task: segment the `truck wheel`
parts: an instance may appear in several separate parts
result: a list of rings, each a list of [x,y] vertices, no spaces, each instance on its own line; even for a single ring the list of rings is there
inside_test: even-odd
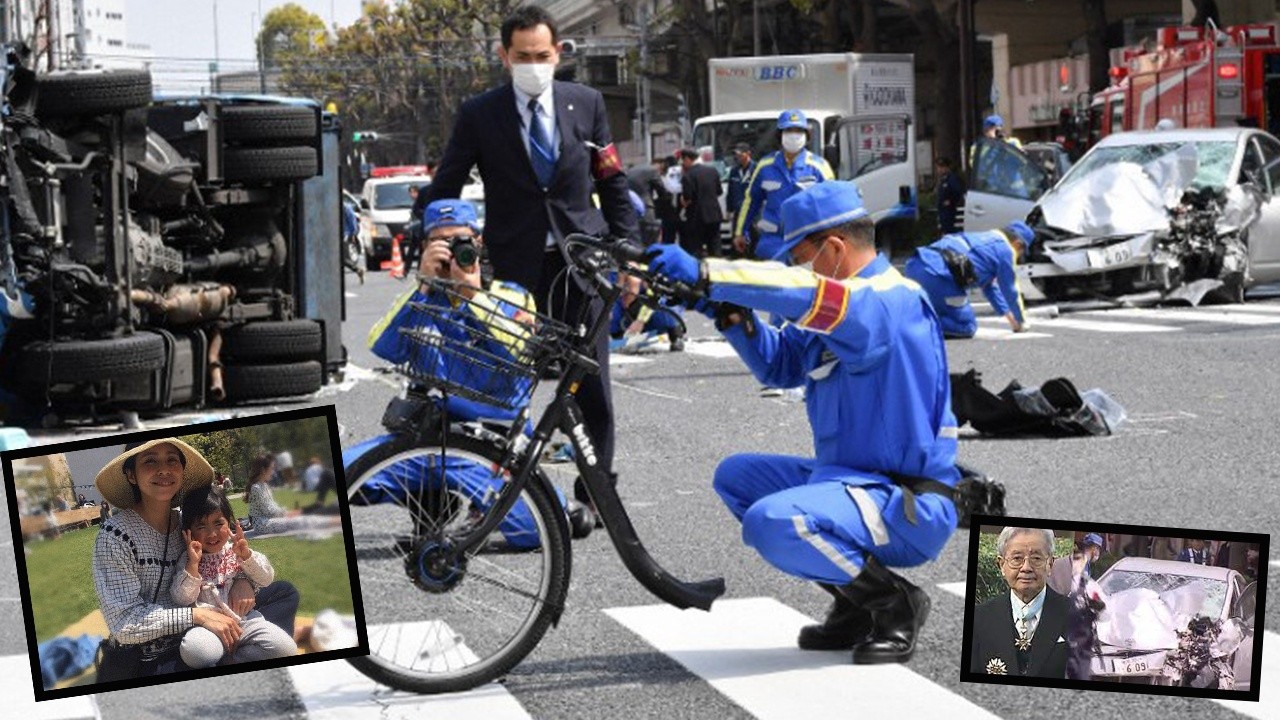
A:
[[[224,355],[230,360],[289,360],[312,359],[319,356],[322,348],[321,325],[307,318],[285,321],[266,321],[252,322],[230,328],[223,333]]]
[[[163,367],[166,361],[166,349],[164,340],[160,335],[148,332],[139,332],[132,335],[102,340],[85,340],[58,342],[39,341],[28,344],[22,350],[22,359],[19,365],[21,378],[26,382],[39,384],[88,382],[150,372]]]
[[[152,101],[152,86],[150,72],[141,70],[90,70],[50,73],[37,76],[37,98],[35,111],[36,117],[92,116],[146,106]]]
[[[318,390],[322,383],[322,366],[317,360],[269,365],[227,365],[224,369],[224,387],[229,402],[309,394]]]
[[[308,107],[265,105],[261,106],[247,105],[243,106],[224,106],[221,111],[224,140],[236,141],[312,140],[318,135],[316,112]]]
[[[302,180],[315,176],[319,170],[316,151],[310,147],[281,147],[277,148],[227,148],[224,152],[224,177],[230,181]]]

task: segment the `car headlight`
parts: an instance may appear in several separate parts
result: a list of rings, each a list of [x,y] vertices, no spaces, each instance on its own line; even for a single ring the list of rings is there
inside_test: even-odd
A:
[[[392,234],[389,228],[386,224],[382,224],[374,224],[374,235],[377,237],[390,237]]]

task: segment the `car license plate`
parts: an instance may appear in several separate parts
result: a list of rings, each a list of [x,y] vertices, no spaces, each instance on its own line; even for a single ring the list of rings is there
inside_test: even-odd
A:
[[[1163,667],[1163,653],[1156,654],[1124,658],[1114,658],[1113,663],[1113,673],[1118,674],[1145,674],[1153,672]]]
[[[1097,268],[1105,268],[1125,263],[1133,259],[1133,252],[1128,242],[1124,242],[1101,248],[1093,248],[1086,251],[1090,267]]]

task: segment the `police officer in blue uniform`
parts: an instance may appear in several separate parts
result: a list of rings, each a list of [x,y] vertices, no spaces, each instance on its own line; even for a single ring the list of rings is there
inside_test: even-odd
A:
[[[1014,222],[1001,230],[947,235],[927,246],[919,248],[905,264],[904,274],[926,290],[941,321],[945,336],[953,338],[972,338],[977,332],[977,321],[967,294],[972,287],[979,287],[997,314],[1005,318],[1014,332],[1023,332],[1027,327],[1022,299],[1018,290],[1015,265],[1034,241],[1034,231],[1023,222]]]
[[[783,241],[776,254],[792,263],[708,259],[700,263],[674,245],[651,248],[651,270],[701,286],[717,308],[717,325],[760,382],[777,387],[804,386],[806,407],[814,438],[815,458],[747,453],[726,458],[715,471],[714,488],[743,527],[743,540],[781,571],[819,584],[836,599],[824,623],[805,627],[798,638],[801,649],[851,649],[854,663],[902,662],[910,658],[931,604],[926,593],[888,568],[916,566],[936,558],[957,526],[957,513],[951,495],[961,476],[955,466],[957,427],[950,406],[950,389],[943,335],[929,300],[917,284],[903,277],[874,247],[874,225],[853,183],[832,181],[793,196],[781,206]],[[791,321],[779,330],[760,322],[752,308],[778,314]]]
[[[797,193],[834,178],[831,168],[822,157],[813,154],[806,149],[809,138],[808,118],[800,110],[786,110],[779,116],[777,127],[781,149],[761,159],[756,166],[733,226],[734,247],[741,254],[748,254],[749,249],[757,258],[772,259],[782,245],[780,209],[784,201]],[[753,227],[758,231],[758,239],[754,248],[749,248],[747,239]]]

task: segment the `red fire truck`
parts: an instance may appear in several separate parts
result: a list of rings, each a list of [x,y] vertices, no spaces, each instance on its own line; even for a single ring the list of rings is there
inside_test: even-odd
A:
[[[1089,144],[1106,135],[1123,130],[1152,129],[1161,119],[1169,119],[1178,127],[1189,128],[1252,125],[1280,136],[1280,44],[1276,25],[1253,24],[1218,29],[1211,27],[1162,27],[1155,49],[1142,46],[1120,50],[1120,63],[1111,68],[1112,86],[1092,97],[1089,116]]]

